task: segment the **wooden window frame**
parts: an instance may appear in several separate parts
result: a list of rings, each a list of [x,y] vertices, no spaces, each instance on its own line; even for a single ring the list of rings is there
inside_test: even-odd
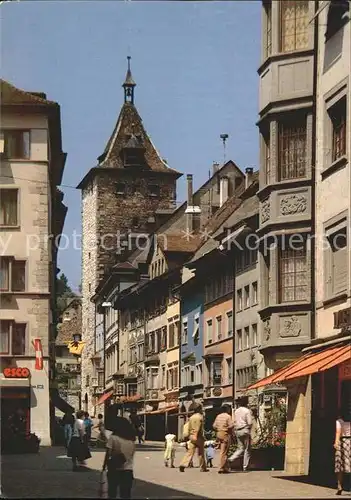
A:
[[[297,47],[297,27],[296,6],[300,1],[300,5],[303,1],[307,1],[308,11],[306,17],[306,21],[308,21],[309,9],[309,4],[308,0],[280,0],[279,5],[279,20],[280,18],[279,27],[279,49],[281,53],[287,53],[304,50],[307,50],[309,46],[308,39],[309,24],[307,22],[306,29],[307,41],[307,45],[303,47]],[[295,9],[294,16],[295,14],[294,23],[294,41],[293,46],[290,50],[284,49],[284,39],[286,39],[286,35],[284,35],[283,30],[283,26],[284,4],[289,3],[295,5]]]
[[[2,268],[2,263],[7,262],[8,287],[8,288],[0,288],[0,293],[22,293],[26,292],[27,288],[27,263],[26,259],[16,259],[12,256],[0,256],[0,268]],[[13,288],[13,270],[15,263],[24,263],[24,285],[23,289],[17,289],[17,290]],[[0,286],[1,287],[1,282]]]
[[[286,248],[280,248],[278,251],[278,291],[279,303],[299,302],[303,302],[308,300],[308,285],[307,280],[304,285],[297,285],[297,278],[300,274],[306,276],[307,270],[307,246],[305,241],[303,247],[303,248],[298,250],[294,249]],[[284,262],[289,260],[292,259],[294,263],[294,271],[290,273],[288,272],[284,272],[283,267]],[[284,276],[290,275],[288,274],[292,274],[294,283],[293,286],[287,286],[283,287]],[[297,272],[296,267],[296,262],[302,257],[304,257],[305,263],[305,270]],[[289,288],[293,290],[293,299],[288,300],[284,299],[284,290]],[[304,298],[297,298],[297,290],[300,288],[305,288]]]
[[[307,175],[307,149],[308,145],[307,134],[307,115],[300,113],[288,113],[288,115],[281,118],[278,122],[278,177],[279,181],[283,181],[299,179],[305,179]],[[298,140],[304,144],[302,149],[297,149]]]
[[[6,323],[8,326],[8,334],[7,332],[8,340],[8,351],[0,352],[0,355],[3,356],[17,357],[26,356],[28,353],[28,348],[27,344],[28,336],[28,323],[24,322],[17,322],[11,319],[1,319],[0,323]],[[16,324],[24,328],[24,352],[20,353],[14,353],[13,344],[13,334]],[[3,326],[1,325],[1,331]]]
[[[3,154],[2,152],[3,157],[9,160],[30,160],[31,156],[31,131],[27,129],[3,129],[0,133],[4,145],[3,150],[4,148]],[[19,141],[15,146],[15,154],[13,151],[9,151],[10,146],[9,145],[8,139],[11,134],[14,136],[16,135],[15,142]],[[27,141],[27,147],[25,144]],[[21,134],[21,141],[20,139]]]
[[[10,193],[16,193],[16,220],[14,224],[9,223],[5,223],[5,217],[4,219],[4,223],[0,223],[0,227],[3,228],[16,228],[20,226],[20,218],[19,207],[20,195],[19,188],[15,187],[1,187],[0,190],[0,196],[1,210],[5,212],[6,214],[5,207],[5,203],[3,206],[4,196],[5,192]],[[8,219],[8,214],[7,217]]]
[[[330,117],[332,133],[332,161],[333,163],[341,158],[346,155],[347,148],[347,144],[346,140],[347,136],[347,101],[346,96],[344,96],[327,111]]]

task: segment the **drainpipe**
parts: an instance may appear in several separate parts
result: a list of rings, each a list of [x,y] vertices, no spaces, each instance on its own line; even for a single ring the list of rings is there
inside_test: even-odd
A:
[[[106,380],[106,309],[107,308],[103,307],[103,386],[105,390]]]
[[[233,398],[232,411],[232,416],[235,408],[236,390],[236,344],[235,340],[236,330],[236,251],[230,253],[230,256],[233,257],[232,267],[233,275],[233,284],[232,307],[233,328],[232,345],[232,394]]]
[[[315,338],[316,318],[316,313],[315,309],[316,303],[315,297],[316,293],[315,272],[313,263],[315,262],[316,250],[315,230],[316,218],[316,206],[315,208],[316,200],[315,186],[316,174],[316,139],[317,133],[316,129],[317,125],[316,121],[317,99],[318,58],[318,31],[319,24],[318,15],[316,15],[314,23],[314,50],[313,73],[313,92],[312,135],[312,141],[311,164],[312,168],[311,175],[311,228],[312,244],[310,247],[311,289],[311,305],[312,309],[311,316],[311,339]],[[315,0],[315,14],[317,13],[319,0]]]
[[[146,351],[146,337],[147,333],[146,322],[146,309],[144,306],[144,316],[143,320],[144,324],[143,326],[144,332],[144,374],[143,372],[144,380],[144,430],[144,438],[146,441],[146,398],[147,390],[146,369],[145,365]]]

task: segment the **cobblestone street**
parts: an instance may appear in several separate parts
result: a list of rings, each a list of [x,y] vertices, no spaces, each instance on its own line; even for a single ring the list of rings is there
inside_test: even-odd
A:
[[[187,470],[183,475],[176,469],[165,468],[163,464],[163,451],[161,445],[149,443],[138,447],[135,460],[135,481],[133,491],[133,498],[330,498],[335,496],[334,490],[282,478],[282,473],[253,471],[246,474],[237,472],[227,475],[218,475],[216,465],[208,474],[202,474],[197,467]],[[5,455],[2,459],[2,493],[9,498],[96,498],[98,494],[99,476],[103,459],[103,451],[94,451],[85,471],[72,473],[71,462],[66,456],[63,448],[53,447],[51,448],[42,448],[39,455]],[[176,466],[183,454],[183,449],[179,449],[176,456]],[[197,462],[195,457],[195,467]]]

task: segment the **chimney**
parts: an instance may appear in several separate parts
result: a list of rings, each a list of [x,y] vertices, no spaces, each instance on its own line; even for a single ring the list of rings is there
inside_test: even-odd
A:
[[[223,176],[220,180],[220,207],[227,201],[229,194],[229,180],[227,176]]]
[[[193,175],[191,174],[187,174],[187,206],[186,221],[187,225],[186,229],[190,234],[194,229],[194,224],[193,203]]]
[[[245,189],[246,189],[252,184],[253,168],[251,167],[247,167],[245,170]]]
[[[187,205],[188,207],[193,206],[193,175],[191,174],[187,174],[187,194],[188,192],[187,201]]]
[[[220,166],[221,165],[217,162],[213,162],[212,171],[212,175],[216,175],[214,174],[219,170]]]

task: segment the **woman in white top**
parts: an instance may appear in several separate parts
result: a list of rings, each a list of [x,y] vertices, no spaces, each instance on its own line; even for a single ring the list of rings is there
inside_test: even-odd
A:
[[[334,447],[336,451],[335,456],[335,470],[337,477],[337,495],[341,495],[342,491],[343,473],[351,473],[351,460],[350,456],[351,446],[351,415],[349,410],[346,406],[346,402],[344,402],[345,406],[341,412],[341,417],[336,422],[336,430]]]
[[[76,414],[76,418],[74,423],[72,437],[69,444],[67,454],[68,457],[71,457],[73,466],[73,471],[77,471],[77,461],[82,465],[86,459],[91,458],[91,454],[84,438],[85,436],[84,415],[83,411],[79,410]]]
[[[118,488],[119,490],[121,499],[130,499],[133,481],[133,464],[135,449],[135,442],[136,434],[133,425],[125,418],[116,416],[113,425],[114,429],[112,434],[107,441],[105,457],[103,465],[103,470],[107,468],[108,490],[108,498],[116,498]]]

